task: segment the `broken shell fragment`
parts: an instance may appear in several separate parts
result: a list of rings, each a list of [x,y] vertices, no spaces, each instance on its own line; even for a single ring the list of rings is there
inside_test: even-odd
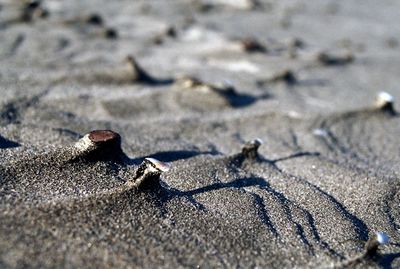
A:
[[[165,163],[153,158],[145,158],[145,161],[151,164],[150,166],[152,170],[152,171],[156,172],[158,171],[162,172],[166,172],[170,170],[170,165],[166,163]]]
[[[74,146],[77,151],[77,157],[83,158],[92,161],[108,160],[117,161],[122,161],[126,157],[121,148],[121,136],[117,133],[113,131],[109,130],[94,130],[87,134],[78,141]]]
[[[376,96],[375,106],[380,110],[388,112],[392,114],[395,114],[394,104],[394,100],[393,96],[386,92],[381,92]]]
[[[376,235],[376,239],[380,245],[385,245],[389,243],[390,241],[389,237],[386,233],[382,232],[377,232]]]
[[[381,246],[386,245],[390,243],[389,237],[386,233],[382,232],[376,232],[366,243],[364,249],[364,251],[359,255],[355,257],[345,261],[337,266],[334,267],[337,268],[353,268],[353,266],[363,261],[364,260],[374,259],[377,257],[379,248]]]
[[[161,186],[159,181],[161,173],[166,172],[170,170],[170,165],[166,163],[160,161],[153,158],[145,158],[136,171],[135,177],[133,179],[126,182],[126,186],[129,188],[133,187],[143,189],[156,189]]]
[[[386,233],[382,232],[376,232],[375,235],[368,240],[365,246],[365,255],[370,257],[375,255],[377,253],[378,249],[380,246],[388,244],[390,240],[389,241],[389,237]]]

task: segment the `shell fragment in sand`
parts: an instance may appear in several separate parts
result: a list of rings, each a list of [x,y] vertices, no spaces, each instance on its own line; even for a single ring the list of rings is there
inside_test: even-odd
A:
[[[386,233],[382,232],[377,232],[376,234],[376,238],[377,242],[381,245],[385,245],[389,243],[390,241],[389,237]]]
[[[165,172],[169,171],[171,167],[169,164],[165,163],[153,158],[145,158],[145,160],[149,162],[151,164],[150,169],[154,169],[154,172],[158,171]]]
[[[393,96],[386,92],[382,92],[378,93],[375,104],[377,106],[375,107],[382,108],[389,104],[393,104],[394,103],[394,99]]]

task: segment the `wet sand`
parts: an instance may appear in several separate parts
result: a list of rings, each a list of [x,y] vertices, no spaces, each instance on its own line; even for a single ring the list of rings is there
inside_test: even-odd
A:
[[[396,268],[400,266],[399,233],[400,226],[399,161],[400,108],[386,94],[378,105],[375,99],[379,92],[386,91],[397,101],[400,97],[397,79],[400,70],[398,12],[400,4],[394,1],[261,1],[114,1],[48,1],[26,5],[21,1],[4,1],[0,3],[0,189],[0,268],[145,268],[170,267],[209,268]],[[392,243],[378,247],[377,253],[363,255],[367,241],[371,242],[378,231],[385,232]],[[90,132],[94,130],[110,130],[114,132]]]

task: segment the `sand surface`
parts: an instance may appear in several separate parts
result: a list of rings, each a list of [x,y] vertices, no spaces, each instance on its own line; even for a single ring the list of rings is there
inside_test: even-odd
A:
[[[0,268],[295,268],[371,268],[400,268],[400,184],[400,118],[397,113],[377,107],[374,102],[377,92],[386,91],[399,100],[400,49],[399,1],[341,1],[262,1],[251,6],[246,0],[160,1],[74,1],[46,0],[38,7],[28,9],[23,1],[1,0],[0,8]],[[123,187],[138,176],[138,166],[148,156],[172,166],[145,189]],[[122,144],[85,154],[83,136],[91,131],[103,129],[120,133]],[[376,256],[349,262],[363,252],[365,243],[378,231],[386,232],[393,243],[380,247]],[[256,153],[256,145],[248,152],[249,142],[257,138],[264,141]]]

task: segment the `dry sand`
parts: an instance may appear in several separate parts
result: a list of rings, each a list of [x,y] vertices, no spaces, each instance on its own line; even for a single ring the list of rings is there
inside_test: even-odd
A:
[[[183,268],[328,268],[337,267],[366,268],[400,268],[399,230],[400,117],[389,107],[380,108],[374,105],[374,98],[379,91],[389,92],[396,99],[400,98],[398,79],[400,70],[398,13],[399,1],[260,1],[252,6],[245,0],[193,1],[73,1],[47,0],[38,5],[24,6],[23,1],[3,0],[0,5],[0,268]],[[377,255],[361,257],[366,242],[373,239],[377,230],[389,234],[391,244],[379,247]],[[121,134],[108,144],[90,144],[83,134],[107,128]],[[138,168],[146,156],[171,164],[171,170],[161,173]],[[256,153],[257,142],[246,144],[257,137],[264,141]],[[147,187],[136,187],[141,176]]]

